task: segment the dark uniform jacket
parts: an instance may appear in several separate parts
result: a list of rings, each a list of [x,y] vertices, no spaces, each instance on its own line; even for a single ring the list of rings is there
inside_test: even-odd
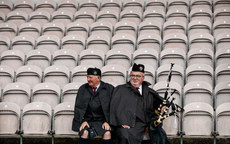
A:
[[[86,84],[84,84],[79,88],[78,93],[76,99],[75,105],[73,122],[72,126],[72,130],[78,132],[81,125],[85,120],[84,119],[85,114],[87,110],[88,106],[90,100],[94,95],[92,87],[89,86],[87,82]],[[98,95],[102,106],[102,110],[105,117],[106,122],[108,122],[109,124],[110,114],[110,101],[111,97],[114,87],[111,85],[107,83],[105,83],[101,81],[100,86],[96,92],[95,96]]]
[[[116,126],[127,125],[131,127],[135,127],[136,117],[136,113],[138,108],[137,106],[137,102],[140,95],[136,89],[132,86],[130,82],[126,83],[126,84],[118,86],[115,88],[112,96],[110,107],[110,123],[112,126]],[[151,85],[149,83],[144,81],[142,84],[142,93],[144,104],[144,109],[143,107],[145,118],[144,124],[145,123],[149,123],[156,108],[157,109],[158,108],[161,103],[162,105],[162,97],[161,97],[152,89],[147,86]]]

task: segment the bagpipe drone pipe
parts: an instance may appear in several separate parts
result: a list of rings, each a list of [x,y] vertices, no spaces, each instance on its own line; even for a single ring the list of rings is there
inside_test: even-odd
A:
[[[172,90],[169,85],[171,80],[172,74],[172,69],[174,65],[174,63],[171,63],[170,68],[168,75],[166,89],[163,99],[163,101],[159,108],[153,113],[153,118],[152,118],[148,128],[151,144],[169,144],[169,142],[167,138],[167,134],[166,133],[162,127],[163,121],[168,117],[176,114],[179,112],[183,111],[183,108],[182,108],[178,105],[174,103],[174,101],[176,98],[176,97],[172,95],[176,92],[176,89]]]

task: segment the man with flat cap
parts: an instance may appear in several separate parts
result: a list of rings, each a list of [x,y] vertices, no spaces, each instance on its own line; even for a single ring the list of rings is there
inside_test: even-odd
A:
[[[73,122],[72,126],[72,130],[75,131],[79,132],[80,138],[78,142],[78,144],[86,144],[88,143],[88,139],[97,136],[102,136],[102,143],[105,144],[111,144],[111,128],[109,124],[110,114],[110,101],[111,97],[114,87],[111,85],[102,81],[101,80],[101,73],[100,69],[96,68],[88,68],[87,71],[87,81],[89,82],[84,84],[79,88],[78,93],[76,99],[75,105]]]
[[[146,129],[151,119],[154,112],[162,103],[162,99],[153,89],[149,88],[150,83],[144,81],[144,65],[135,63],[132,68],[130,75],[130,80],[126,84],[120,85],[115,88],[111,99],[110,110],[110,123],[114,128],[114,134],[115,138],[114,139],[116,144],[141,144]]]

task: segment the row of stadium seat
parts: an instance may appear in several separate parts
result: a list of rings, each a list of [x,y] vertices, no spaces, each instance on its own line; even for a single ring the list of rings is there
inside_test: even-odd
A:
[[[38,135],[45,135],[49,134],[62,135],[76,135],[77,133],[72,131],[72,121],[74,113],[74,104],[72,103],[66,102],[59,104],[52,108],[51,106],[44,102],[34,102],[27,104],[21,109],[17,104],[9,102],[0,102],[0,118],[1,120],[0,127],[1,125],[0,134],[6,134],[10,135],[15,134]],[[229,120],[229,111],[230,103],[225,103],[217,107],[216,113],[210,105],[200,102],[195,102],[185,106],[185,110],[182,121],[183,129],[180,129],[181,125],[179,116],[172,116],[165,120],[164,124],[164,128],[168,135],[175,135],[180,132],[182,132],[187,135],[196,136],[208,136],[215,132],[221,136],[225,136],[229,135],[229,128],[230,128],[228,124]]]

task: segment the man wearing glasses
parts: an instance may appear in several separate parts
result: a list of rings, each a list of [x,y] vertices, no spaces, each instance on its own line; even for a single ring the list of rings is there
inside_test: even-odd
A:
[[[162,103],[162,99],[153,89],[149,88],[150,83],[144,81],[144,65],[135,63],[132,68],[132,70],[130,73],[130,79],[126,84],[117,86],[114,90],[111,100],[110,109],[110,123],[114,128],[114,139],[116,144],[141,144],[146,129],[151,119],[154,112]]]

